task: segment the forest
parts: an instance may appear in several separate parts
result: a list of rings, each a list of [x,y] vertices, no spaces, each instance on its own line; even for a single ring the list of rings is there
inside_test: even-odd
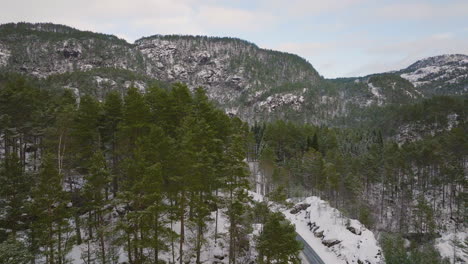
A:
[[[14,76],[1,83],[0,93],[1,133],[3,149],[0,171],[1,216],[0,221],[0,263],[39,263],[62,264],[71,262],[68,255],[75,245],[85,245],[85,254],[80,256],[84,263],[116,263],[119,259],[119,249],[123,247],[129,263],[162,263],[162,254],[173,263],[201,263],[202,247],[209,241],[205,234],[208,223],[215,223],[214,244],[217,239],[225,241],[229,250],[229,263],[240,263],[257,243],[260,264],[291,260],[297,263],[300,246],[295,240],[294,228],[289,225],[281,214],[274,214],[266,210],[249,210],[255,205],[248,196],[249,174],[245,161],[249,129],[246,123],[215,108],[200,87],[191,93],[185,85],[177,84],[167,90],[153,86],[144,94],[132,87],[123,96],[117,92],[109,92],[102,102],[90,96],[82,96],[78,99],[70,89],[54,90],[40,89],[21,76]],[[264,223],[263,232],[255,242],[247,239],[254,221]],[[221,215],[228,221],[228,230],[222,235],[216,233]],[[279,241],[288,246],[276,251],[271,249],[278,246],[270,241]]]
[[[227,243],[229,263],[244,263],[248,259],[263,263],[300,263],[298,256],[301,247],[295,239],[294,229],[281,214],[270,212],[266,204],[254,202],[247,193],[258,184],[262,186],[263,194],[280,204],[290,197],[320,196],[349,217],[360,220],[365,226],[382,234],[381,241],[387,263],[443,263],[431,242],[447,225],[447,221],[454,223],[455,231],[466,222],[466,168],[468,152],[467,127],[465,111],[466,99],[447,97],[436,97],[411,105],[397,108],[402,115],[385,115],[386,124],[401,124],[415,119],[423,121],[420,125],[430,127],[435,121],[438,129],[419,138],[398,142],[384,125],[371,123],[360,127],[337,128],[281,121],[248,124],[217,109],[200,87],[191,92],[184,84],[175,84],[171,87],[152,86],[145,93],[133,87],[124,92],[110,91],[100,100],[88,95],[77,97],[72,89],[47,89],[20,75],[10,75],[0,81],[0,131],[2,146],[0,156],[0,263],[32,263],[63,264],[70,262],[68,256],[75,245],[84,245],[86,254],[80,256],[85,263],[117,263],[123,249],[130,263],[164,263],[163,258],[171,263],[201,263],[204,247],[211,243]],[[263,176],[261,183],[251,180],[247,162],[258,162]],[[456,125],[447,128],[447,109],[456,109]],[[253,223],[262,223],[263,229],[256,239],[249,238]],[[222,229],[220,219],[228,220],[228,232],[217,231]],[[411,241],[411,253],[403,246],[405,239]],[[207,232],[209,224],[215,226],[214,234]]]

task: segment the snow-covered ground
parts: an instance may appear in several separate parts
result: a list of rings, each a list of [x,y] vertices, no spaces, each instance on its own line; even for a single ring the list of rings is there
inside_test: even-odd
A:
[[[283,94],[278,94],[272,95],[268,97],[263,101],[261,101],[256,104],[259,109],[263,109],[266,108],[270,113],[279,107],[280,107],[284,105],[288,105],[293,109],[297,111],[301,108],[303,103],[304,103],[304,96],[302,95],[297,95],[290,93],[281,93]]]
[[[436,239],[435,247],[437,248],[440,253],[442,257],[450,259],[450,263],[456,263],[459,264],[468,263],[468,252],[466,249],[465,241],[468,239],[468,235],[467,232],[445,232],[441,237]],[[456,261],[454,262],[454,257]]]
[[[327,202],[322,200],[318,197],[312,196],[304,199],[298,204],[305,204],[310,205],[305,210],[301,210],[295,214],[288,208],[269,202],[270,205],[273,210],[282,212],[288,220],[295,225],[297,233],[312,247],[325,263],[336,264],[366,263],[373,264],[379,264],[384,263],[382,252],[377,240],[372,232],[356,220],[350,219],[344,216],[336,209],[330,206]],[[260,194],[251,192],[250,195],[257,201],[264,201],[264,197]],[[330,243],[335,241],[341,241],[337,244],[329,247],[323,243]],[[353,229],[355,233],[349,231]],[[294,200],[288,200],[290,203]]]
[[[372,264],[383,263],[382,253],[377,241],[373,233],[362,225],[359,221],[346,218],[336,209],[332,207],[326,202],[317,197],[308,197],[302,203],[311,205],[306,209],[294,214],[289,210],[282,210],[283,214],[296,226],[296,232],[302,236],[324,261],[326,263],[344,263],[368,263]],[[324,245],[324,243],[336,243],[340,243],[329,247]]]
[[[452,55],[444,55],[423,59],[410,66],[406,72],[400,75],[403,78],[411,82],[414,86],[418,87],[424,85],[429,84],[434,81],[443,81],[450,84],[456,83],[466,78],[466,72],[468,68],[468,56],[459,54],[454,54]]]
[[[219,210],[218,214],[217,239],[215,244],[216,212],[211,212],[210,220],[206,222],[207,225],[204,231],[204,242],[201,251],[201,257],[200,259],[202,263],[208,263],[227,264],[229,260],[229,238],[228,234],[229,222],[225,210]],[[187,224],[185,228],[185,242],[183,247],[184,255],[184,263],[195,263],[195,252],[196,226]],[[253,231],[249,236],[250,250],[243,255],[237,257],[238,263],[252,263],[257,257],[255,247],[255,236],[259,234],[260,226],[255,223],[252,227]],[[88,247],[85,241],[80,245],[75,245],[67,256],[72,264],[84,264],[86,259]],[[107,240],[106,247],[108,251],[113,250],[112,255],[116,256],[116,263],[128,263],[128,258],[127,253],[122,247],[114,246],[113,248]],[[171,264],[172,260],[172,252],[169,244],[169,251],[164,252],[160,252],[159,259]],[[177,237],[174,241],[174,257],[177,263],[179,256],[179,241]],[[178,234],[180,233],[180,222],[174,222],[172,228],[173,231]],[[90,247],[94,258],[98,247],[99,246],[92,243]]]

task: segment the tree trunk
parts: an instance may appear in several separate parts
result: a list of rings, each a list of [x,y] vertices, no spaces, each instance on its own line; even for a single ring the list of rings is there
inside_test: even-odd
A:
[[[181,209],[180,216],[180,226],[181,224],[180,231],[180,237],[179,256],[179,263],[182,264],[183,264],[183,253],[184,235],[185,235],[184,228],[184,217],[185,211],[184,204],[185,194],[183,190],[181,194],[180,211]]]

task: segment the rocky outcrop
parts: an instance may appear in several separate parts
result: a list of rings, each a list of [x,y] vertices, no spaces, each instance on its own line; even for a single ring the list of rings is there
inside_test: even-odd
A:
[[[180,81],[186,83],[191,87],[203,86],[208,92],[209,96],[224,105],[228,105],[238,101],[241,96],[252,99],[254,94],[286,84],[299,82],[316,83],[320,78],[317,73],[309,63],[294,55],[262,49],[251,43],[242,40],[230,38],[197,37],[187,36],[156,36],[140,39],[135,42],[135,48],[141,52],[146,59],[146,73],[156,78],[167,81]]]
[[[322,239],[322,244],[328,247],[333,247],[333,246],[338,244],[342,242],[341,241],[334,239],[324,239],[323,241]]]
[[[310,208],[310,204],[304,203],[300,203],[302,204],[296,204],[290,211],[291,214],[296,214],[308,208],[309,206]]]
[[[356,220],[354,220],[350,219],[350,220],[346,225],[346,229],[352,233],[356,235],[361,235],[362,233],[362,228],[363,228],[361,224]]]
[[[11,55],[10,51],[9,50],[6,46],[7,45],[0,44],[0,67],[4,67],[7,66],[9,59]]]
[[[201,86],[205,88],[209,97],[215,100],[224,108],[255,103],[248,100],[257,100],[253,95],[267,91],[278,87],[295,83],[305,83],[312,84],[318,82],[321,78],[315,70],[308,62],[296,55],[262,49],[251,43],[238,39],[195,36],[165,36],[157,35],[138,40],[133,44],[109,35],[81,31],[61,25],[20,23],[0,25],[0,69],[30,74],[42,78],[54,75],[80,71],[89,71],[104,68],[126,70],[165,82],[184,82],[192,89]],[[299,97],[287,102],[297,106],[302,102]],[[92,80],[99,80],[99,76],[92,76]],[[106,82],[112,86],[112,82],[116,79]]]
[[[136,86],[143,91],[156,79],[164,83],[183,82],[191,88],[204,87],[209,97],[215,101],[220,108],[249,122],[274,120],[279,118],[294,121],[329,125],[354,111],[374,106],[412,103],[429,94],[461,94],[468,90],[468,60],[466,55],[439,56],[420,61],[401,71],[355,78],[324,80],[306,60],[296,55],[259,48],[254,44],[240,39],[197,36],[166,36],[158,35],[142,38],[132,44],[114,36],[78,30],[63,25],[47,24],[12,23],[0,25],[0,71],[20,72],[44,79],[49,76],[52,80],[49,85],[58,80],[61,87],[76,87],[82,92],[102,97],[110,90],[124,91],[130,86]]]

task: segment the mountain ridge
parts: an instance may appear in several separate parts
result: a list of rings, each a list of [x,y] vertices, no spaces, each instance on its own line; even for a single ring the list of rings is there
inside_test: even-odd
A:
[[[468,92],[468,61],[465,55],[444,55],[422,59],[401,70],[352,78],[324,79],[309,61],[295,54],[260,48],[256,44],[237,38],[182,35],[154,35],[138,39],[133,44],[112,35],[79,30],[71,27],[49,23],[10,23],[0,25],[0,70],[23,73],[45,79],[49,77],[67,74],[68,77],[53,77],[63,87],[75,87],[83,94],[92,94],[102,98],[108,90],[118,90],[122,92],[133,84],[144,91],[154,79],[168,83],[184,82],[192,89],[200,86],[205,88],[209,97],[227,112],[237,115],[249,122],[282,118],[317,124],[325,124],[338,117],[346,116],[355,109],[365,109],[373,105],[405,104],[436,95],[459,95]],[[141,77],[124,80],[110,69],[129,71]],[[430,72],[422,77],[419,71],[428,71],[437,66],[437,74]],[[83,77],[71,81],[69,72]],[[108,69],[104,75],[99,69]],[[453,59],[443,61],[446,56]]]

